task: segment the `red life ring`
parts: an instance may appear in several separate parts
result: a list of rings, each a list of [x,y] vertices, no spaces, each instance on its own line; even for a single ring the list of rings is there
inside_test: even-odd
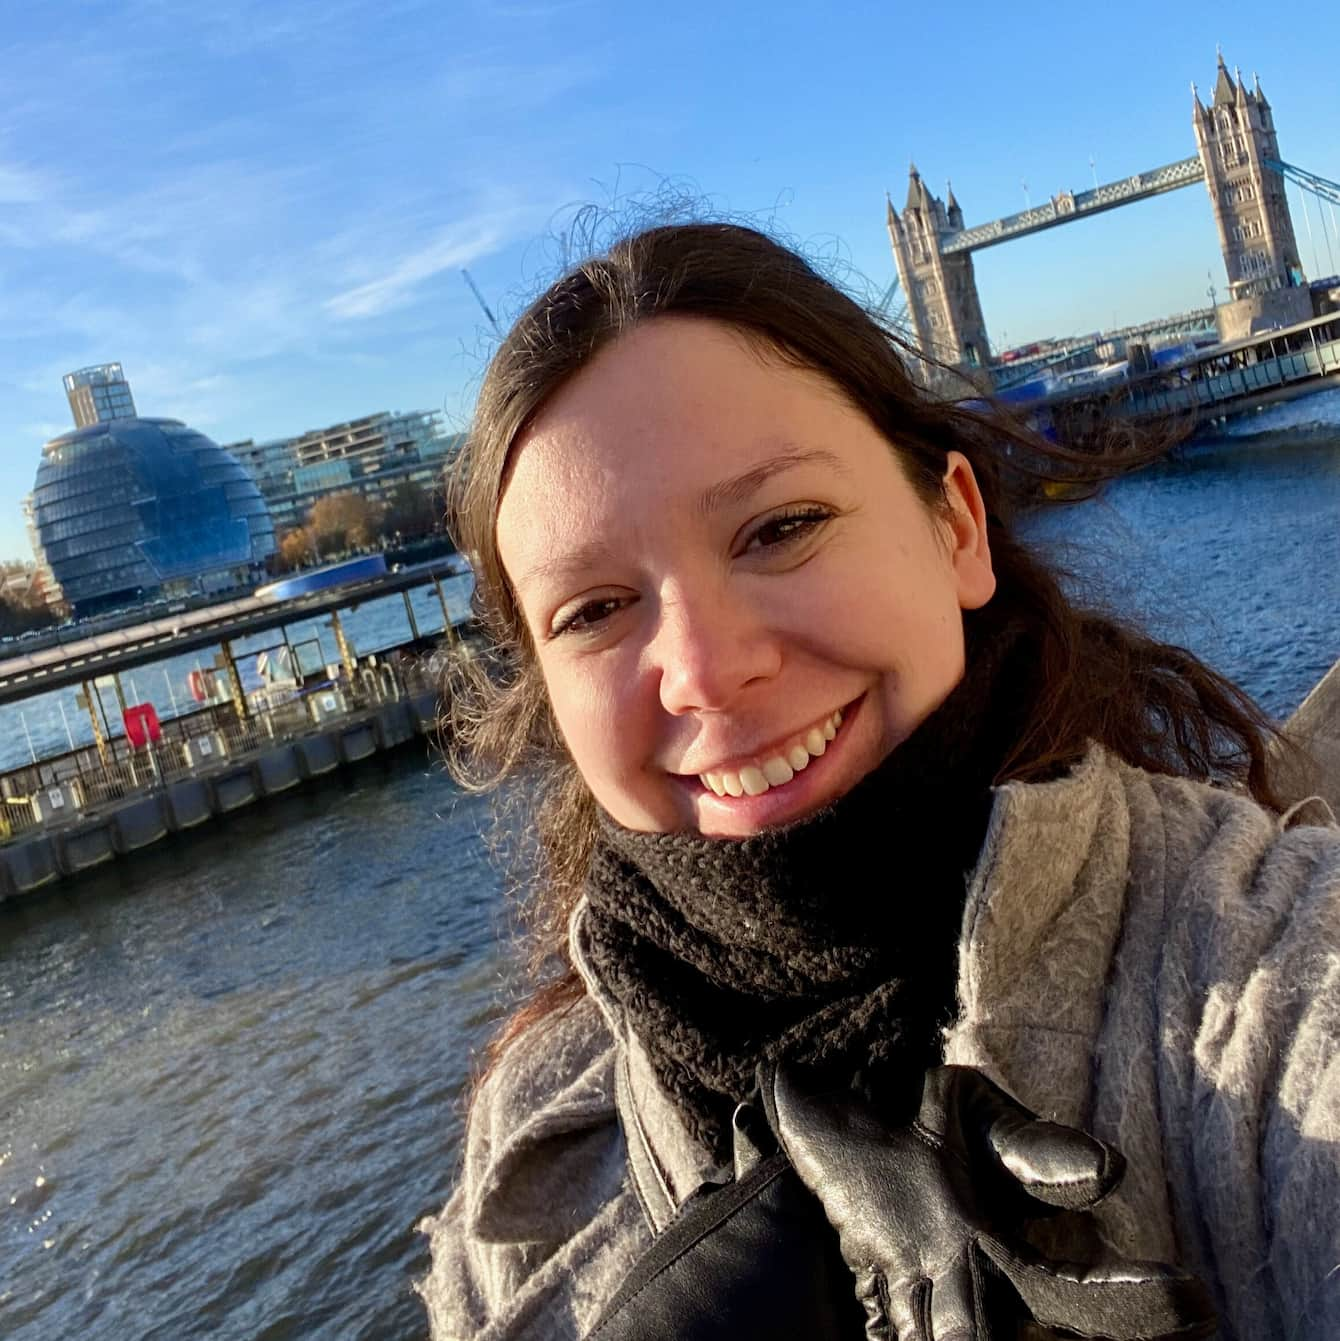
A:
[[[208,690],[210,686],[206,678],[206,673],[198,669],[194,669],[188,673],[187,679],[188,687],[193,699],[198,702],[204,702],[209,696]]]

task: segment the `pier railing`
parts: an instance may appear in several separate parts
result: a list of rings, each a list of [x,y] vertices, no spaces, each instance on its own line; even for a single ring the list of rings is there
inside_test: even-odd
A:
[[[0,844],[36,831],[53,830],[131,798],[146,795],[186,777],[207,778],[279,746],[333,730],[378,708],[437,690],[438,679],[427,662],[404,659],[359,665],[352,676],[300,686],[272,688],[263,698],[251,699],[247,716],[240,716],[232,702],[214,704],[161,721],[158,741],[137,747],[122,734],[0,773]]]

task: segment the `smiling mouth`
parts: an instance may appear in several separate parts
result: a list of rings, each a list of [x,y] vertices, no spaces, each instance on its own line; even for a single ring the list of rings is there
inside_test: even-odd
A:
[[[758,796],[773,788],[786,785],[814,759],[823,755],[842,724],[843,710],[839,708],[814,725],[794,736],[777,751],[751,762],[738,770],[721,770],[699,774],[698,778],[704,787],[719,797]]]

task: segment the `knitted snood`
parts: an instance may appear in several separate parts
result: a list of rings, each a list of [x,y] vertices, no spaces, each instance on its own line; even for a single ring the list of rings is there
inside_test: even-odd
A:
[[[708,839],[694,833],[652,834],[628,831],[604,815],[587,888],[584,953],[593,972],[620,1006],[691,1132],[723,1163],[730,1155],[730,1114],[751,1092],[758,1060],[785,1054],[806,1065],[841,1070],[894,1110],[916,1101],[923,1071],[938,1059],[941,1028],[952,1018],[957,945],[966,887],[990,814],[990,785],[1034,701],[1034,642],[1018,628],[968,619],[968,673],[944,703],[852,791],[812,818],[744,840]]]

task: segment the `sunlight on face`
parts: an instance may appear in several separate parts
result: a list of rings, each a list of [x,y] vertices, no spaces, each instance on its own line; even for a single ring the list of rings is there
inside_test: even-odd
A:
[[[556,719],[573,760],[599,803],[626,828],[739,837],[808,815],[850,789],[942,702],[963,672],[962,610],[984,605],[994,590],[981,498],[966,459],[951,453],[946,481],[953,519],[936,518],[916,496],[887,441],[822,378],[771,359],[733,329],[705,319],[673,317],[643,324],[600,354],[548,402],[517,446],[497,521],[498,547],[535,645]]]

